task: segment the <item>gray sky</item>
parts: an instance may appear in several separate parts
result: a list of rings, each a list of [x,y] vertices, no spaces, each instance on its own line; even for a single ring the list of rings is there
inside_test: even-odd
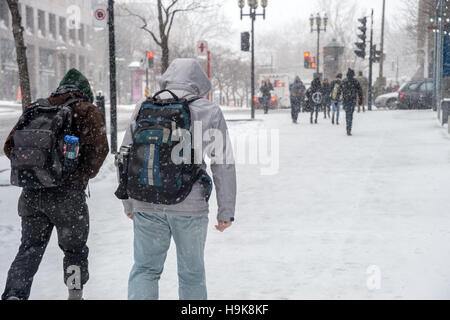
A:
[[[317,13],[317,1],[313,0],[269,0],[269,4],[266,12],[267,14],[266,20],[258,19],[256,26],[260,31],[281,27],[287,21],[291,21],[297,18],[297,17],[308,18],[311,13]],[[238,1],[236,0],[224,0],[225,4],[223,9],[225,13],[232,21],[233,27],[242,30],[250,29],[250,20],[246,16],[242,22],[240,20],[240,12],[237,5]],[[372,7],[375,11],[375,20],[381,20],[382,0],[359,0],[359,5],[367,8],[367,13]],[[396,11],[401,6],[401,0],[386,0],[386,13],[388,19],[394,16]],[[330,3],[335,2],[340,0],[329,0]],[[259,8],[260,12],[263,9]]]

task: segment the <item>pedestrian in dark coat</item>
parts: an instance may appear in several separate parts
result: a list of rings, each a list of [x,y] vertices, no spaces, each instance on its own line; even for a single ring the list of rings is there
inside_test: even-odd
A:
[[[271,98],[271,91],[275,90],[274,89],[274,88],[268,77],[264,82],[260,89],[260,90],[262,94],[264,109],[264,113],[267,114],[269,109]]]
[[[318,114],[323,102],[323,97],[321,83],[319,78],[315,78],[311,84],[311,87],[307,90],[306,94],[308,101],[308,106],[310,110],[311,114],[310,120],[311,124],[316,123],[317,125],[318,119]],[[315,113],[315,119],[313,123],[313,117]]]
[[[79,138],[79,165],[74,173],[70,174],[59,187],[40,189],[24,188],[20,197],[18,207],[18,213],[22,220],[22,235],[21,244],[17,255],[8,273],[5,290],[2,296],[2,300],[25,300],[29,298],[33,277],[37,271],[52,233],[53,228],[56,227],[59,247],[64,251],[64,283],[69,286],[70,279],[75,276],[79,283],[75,282],[75,286],[69,288],[69,299],[78,300],[82,298],[82,288],[89,279],[88,266],[88,248],[86,244],[89,231],[89,215],[85,192],[89,180],[95,177],[99,171],[109,151],[104,119],[97,107],[92,104],[93,96],[88,80],[77,70],[71,69],[62,80],[57,91],[48,98],[49,103],[54,106],[62,105],[72,99],[77,98],[81,100],[71,105],[73,112],[72,133]],[[8,137],[4,147],[5,154],[9,159],[14,146],[13,134],[16,130],[17,124]],[[68,92],[63,89],[68,84],[80,89]]]
[[[355,72],[350,68],[347,73],[347,77],[342,83],[338,91],[338,96],[343,95],[343,101],[344,109],[346,113],[347,129],[347,135],[351,136],[352,127],[353,121],[353,116],[357,102],[358,101],[360,107],[363,102],[363,91],[360,84],[355,78]]]
[[[305,97],[306,89],[303,83],[298,75],[295,79],[294,84],[293,82],[290,86],[290,91],[291,109],[291,113],[292,119],[294,123],[297,123],[298,119],[298,115],[301,110],[302,105],[304,102]]]
[[[330,118],[331,118],[330,110],[331,102],[331,87],[328,79],[324,79],[323,83],[322,84],[323,106],[324,115],[324,119]]]

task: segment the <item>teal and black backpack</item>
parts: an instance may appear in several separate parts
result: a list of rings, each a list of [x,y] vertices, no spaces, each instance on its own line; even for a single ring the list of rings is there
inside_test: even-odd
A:
[[[126,194],[118,195],[119,199],[130,198],[149,203],[170,205],[180,203],[189,195],[195,182],[200,181],[204,186],[206,200],[208,201],[212,188],[212,181],[206,171],[202,169],[201,164],[194,164],[194,151],[189,143],[190,158],[183,157],[183,152],[187,149],[175,148],[181,142],[173,137],[179,137],[180,128],[191,133],[191,116],[189,104],[201,98],[197,97],[190,99],[178,98],[174,93],[168,90],[164,90],[157,93],[143,103],[136,117],[136,124],[132,129],[133,141],[128,152],[128,160],[126,166],[127,175],[126,188]],[[173,96],[169,99],[160,99],[159,95],[163,92],[168,92]],[[177,156],[176,162],[172,157],[173,154]]]

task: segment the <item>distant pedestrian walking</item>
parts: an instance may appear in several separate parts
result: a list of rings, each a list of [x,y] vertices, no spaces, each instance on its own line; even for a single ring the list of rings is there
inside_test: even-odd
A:
[[[335,122],[338,126],[339,124],[340,109],[342,104],[343,99],[343,95],[338,95],[338,92],[342,82],[342,75],[343,74],[339,73],[334,81],[332,81],[330,86],[331,90],[330,99],[331,97],[332,113],[332,123],[334,126]]]
[[[294,83],[290,85],[290,91],[291,109],[291,113],[292,119],[294,123],[297,123],[298,119],[298,115],[304,102],[305,97],[306,89],[303,83],[298,75],[295,79]]]
[[[322,92],[321,83],[319,78],[317,78],[313,80],[313,81],[310,88],[307,91],[306,95],[308,99],[308,106],[310,110],[311,114],[310,120],[311,124],[315,123],[316,125],[318,121],[318,117],[319,109],[321,108],[323,100],[323,96]],[[313,122],[314,115],[315,113],[315,118]]]
[[[262,94],[264,109],[264,113],[267,114],[270,106],[271,96],[271,91],[275,90],[274,89],[274,88],[268,77],[264,82],[260,89],[260,90]]]
[[[364,113],[365,111],[365,104],[366,104],[368,100],[367,99],[368,95],[369,83],[368,79],[364,76],[362,71],[359,71],[357,79],[362,89],[362,98],[360,102],[359,100],[358,107],[358,112],[362,111],[361,110],[361,105]]]
[[[323,103],[324,119],[330,118],[331,116],[330,112],[331,100],[330,93],[331,95],[331,87],[328,79],[325,79],[322,84],[322,91]]]
[[[343,101],[344,109],[346,113],[347,131],[347,135],[351,136],[352,134],[353,116],[357,102],[358,101],[360,107],[363,100],[363,94],[361,86],[358,81],[354,78],[355,74],[353,70],[349,69],[347,73],[347,77],[342,83],[338,91],[338,96],[343,95]]]

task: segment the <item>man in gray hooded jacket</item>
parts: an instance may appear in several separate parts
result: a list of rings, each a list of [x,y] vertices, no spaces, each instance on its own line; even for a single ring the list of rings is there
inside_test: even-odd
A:
[[[123,200],[125,214],[134,221],[134,264],[129,278],[128,299],[133,300],[151,300],[158,299],[158,286],[172,235],[177,249],[177,255],[179,286],[179,299],[198,300],[207,299],[204,259],[204,251],[207,231],[209,207],[205,196],[204,184],[196,182],[187,198],[183,202],[173,205],[152,204],[131,199]],[[216,229],[222,232],[233,224],[234,219],[236,196],[236,172],[225,119],[220,108],[206,99],[202,98],[191,103],[189,107],[194,128],[193,137],[200,133],[203,138],[200,144],[204,151],[200,155],[203,170],[207,167],[202,157],[205,153],[213,159],[210,166],[216,190],[218,209]],[[175,59],[162,76],[160,82],[161,89],[170,90],[180,98],[205,97],[211,88],[211,83],[197,61],[193,59]],[[217,150],[210,148],[208,138],[211,130],[220,133],[224,140],[221,145],[224,159],[217,159]],[[132,144],[132,130],[135,126],[135,120],[142,103],[138,103],[130,124],[126,132],[122,146],[126,146]],[[169,93],[161,93],[160,98],[170,98]]]

